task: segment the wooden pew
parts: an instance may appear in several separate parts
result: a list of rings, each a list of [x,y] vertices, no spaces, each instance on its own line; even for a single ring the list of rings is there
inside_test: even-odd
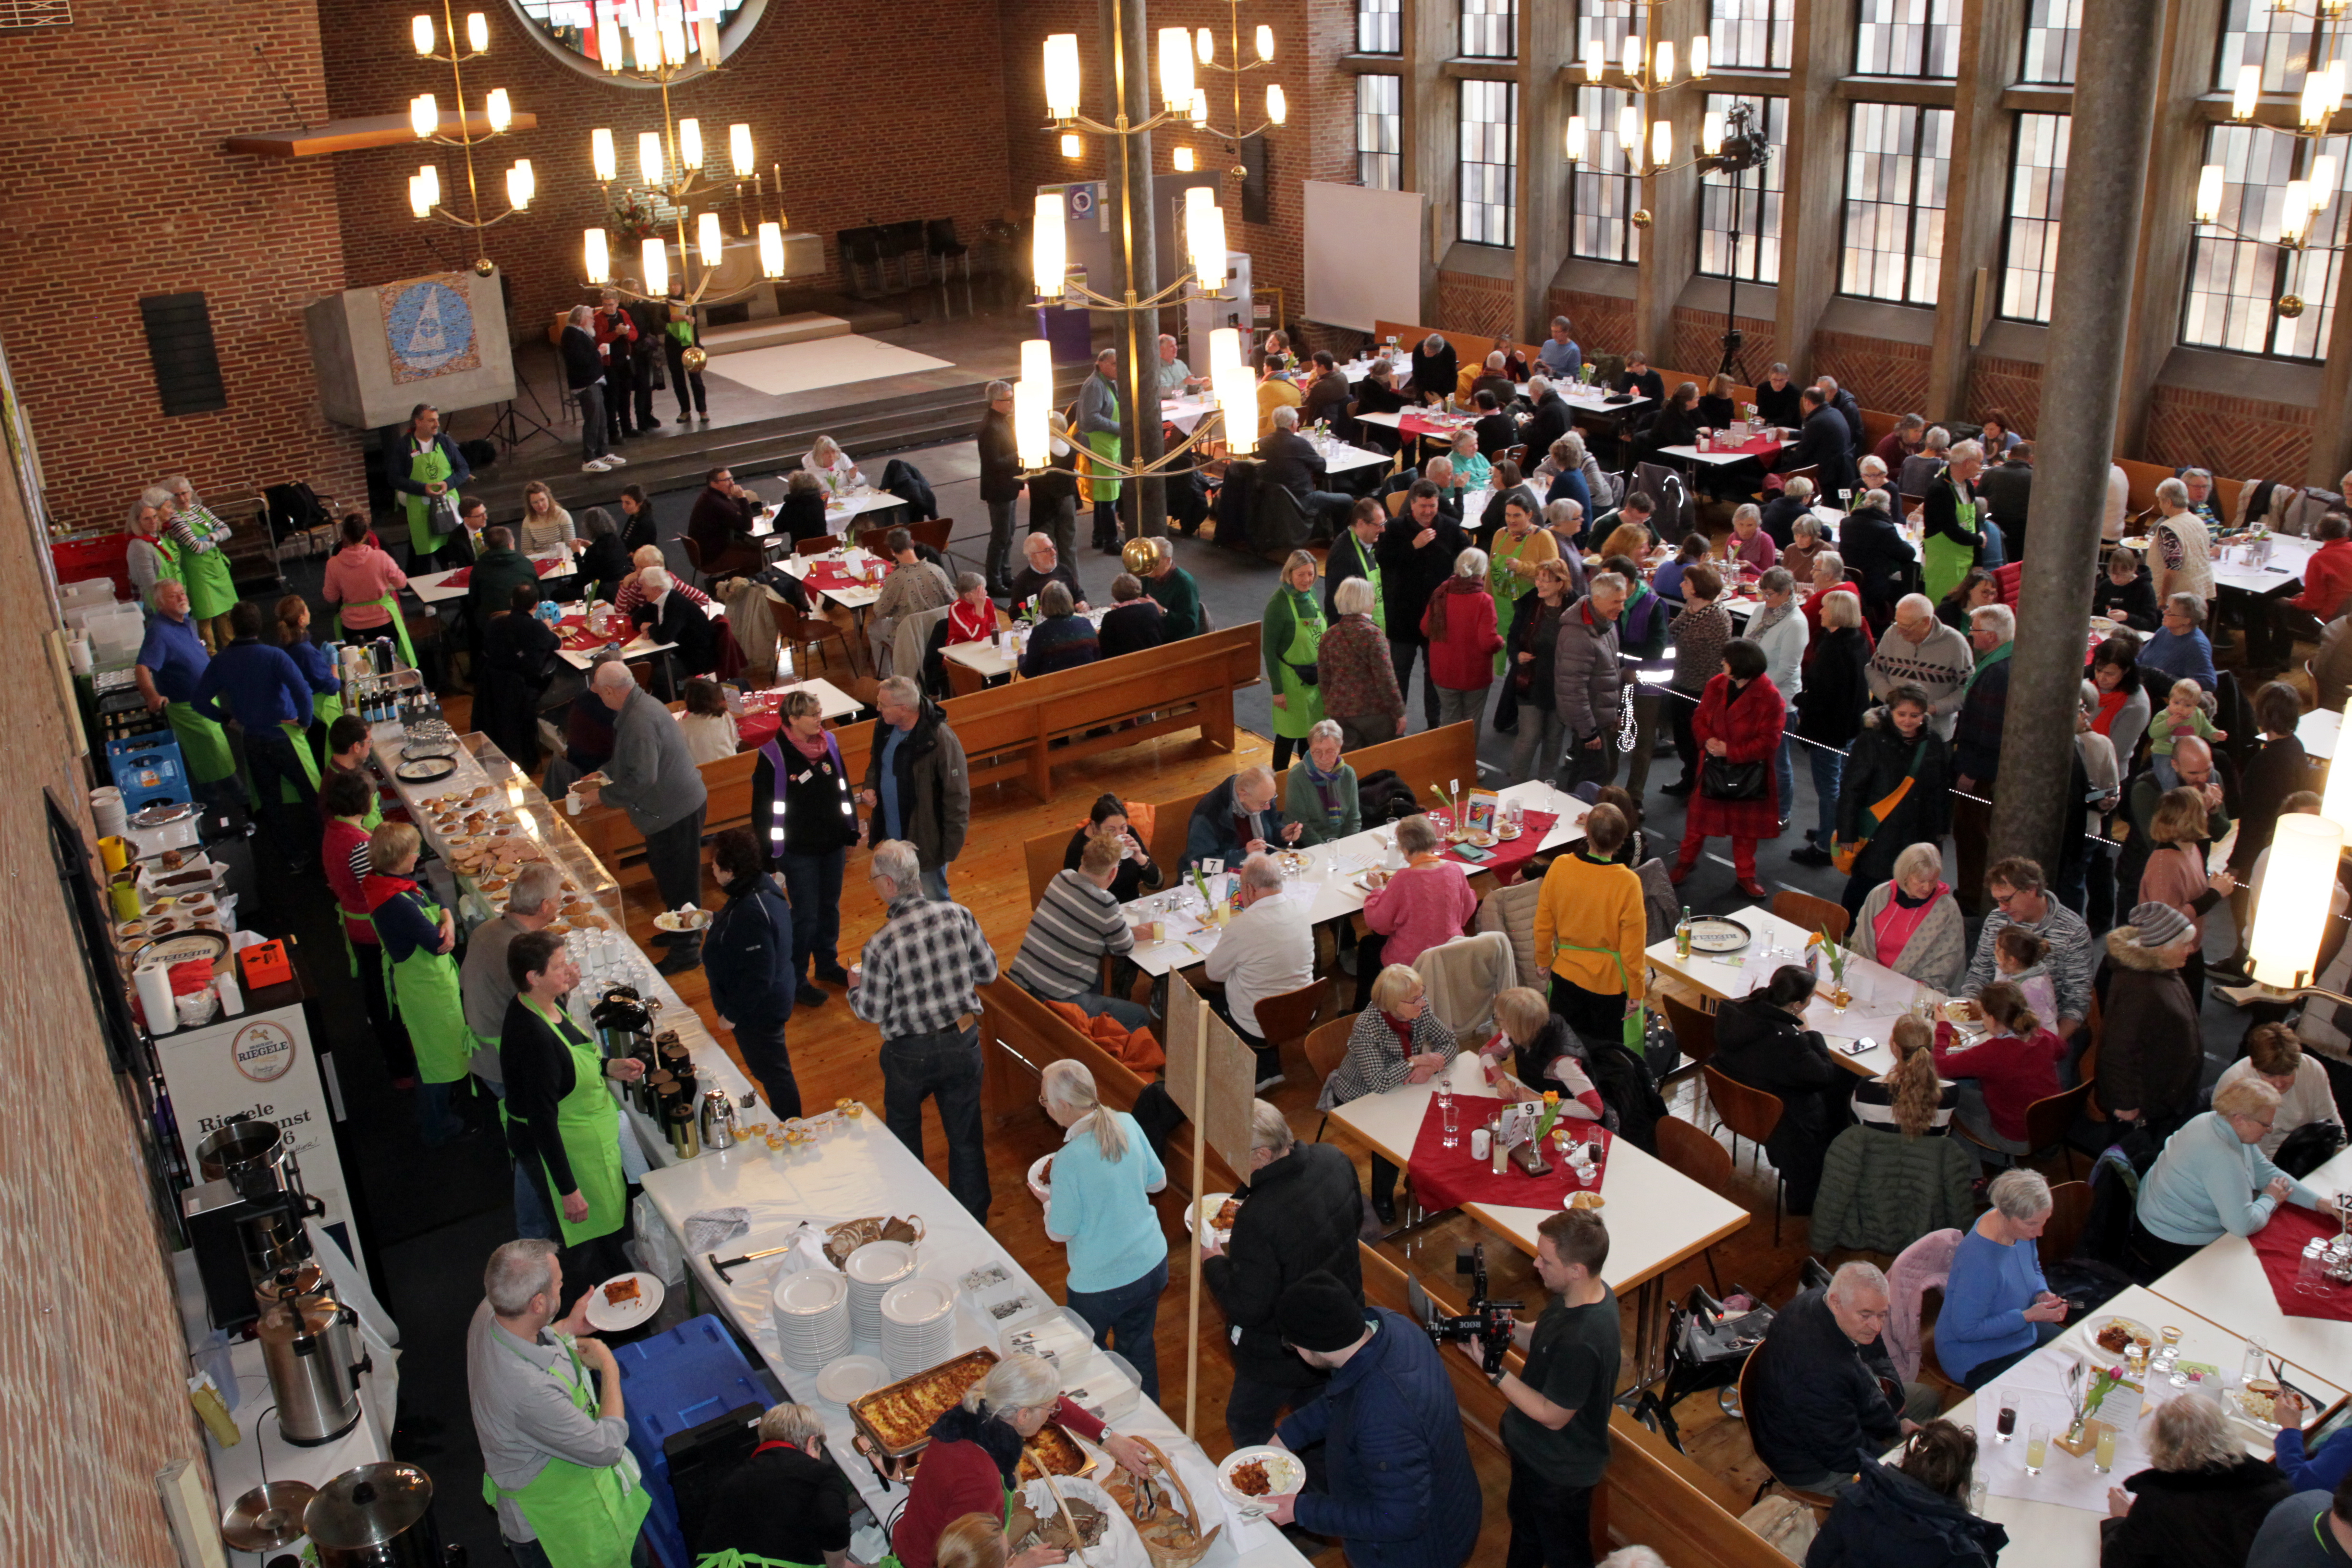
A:
[[[985,1005],[980,1026],[983,1054],[982,1107],[985,1131],[1001,1131],[1016,1114],[1036,1114],[1037,1082],[1045,1068],[1056,1059],[1076,1059],[1089,1068],[1104,1105],[1128,1111],[1153,1078],[1139,1073],[1073,1027],[1010,978],[1002,977],[979,989]],[[1172,1140],[1165,1164],[1171,1190],[1188,1194],[1191,1181],[1190,1126],[1188,1122]],[[1233,1191],[1242,1184],[1214,1150],[1207,1151],[1202,1173],[1211,1191]]]
[[[1361,749],[1346,754],[1360,779],[1381,769],[1393,770],[1420,791],[1431,781],[1475,777],[1475,731],[1466,721]],[[1171,868],[1181,864],[1192,812],[1202,795],[1199,793],[1155,806],[1155,826],[1147,848],[1157,864]],[[1071,830],[1066,828],[1031,837],[1023,847],[1032,904],[1042,899],[1046,886],[1063,867]],[[1277,796],[1286,782],[1287,769],[1276,773]],[[1083,808],[1073,813],[1072,828],[1086,815]]]

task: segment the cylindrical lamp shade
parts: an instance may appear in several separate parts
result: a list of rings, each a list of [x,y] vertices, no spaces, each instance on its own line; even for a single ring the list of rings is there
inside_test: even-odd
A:
[[[2232,118],[2241,121],[2250,120],[2259,100],[2263,68],[2258,64],[2250,63],[2242,66],[2235,82],[2232,99]]]
[[[1033,276],[1037,293],[1049,300],[1062,298],[1067,267],[1062,195],[1057,192],[1042,194],[1036,197],[1033,237]]]
[[[1202,204],[1189,213],[1188,237],[1196,279],[1202,291],[1213,293],[1223,287],[1227,277],[1226,233],[1222,210],[1213,204]]]
[[[688,118],[678,121],[677,127],[680,163],[683,169],[698,170],[704,166],[704,152],[698,119]]]
[[[1660,169],[1672,163],[1674,147],[1672,124],[1669,121],[1662,120],[1652,123],[1652,163]]]
[[[590,227],[583,232],[583,258],[586,280],[593,285],[602,285],[609,282],[611,274],[606,231],[600,227]]]
[[[1286,101],[1283,88],[1277,84],[1269,84],[1266,89],[1265,97],[1267,120],[1273,124],[1279,126],[1286,122]]]
[[[415,53],[421,57],[428,57],[434,52],[435,43],[434,25],[430,16],[425,15],[416,15],[412,21],[412,39]]]
[[[509,205],[518,210],[527,209],[535,193],[535,182],[528,160],[517,162],[506,174],[507,190]]]
[[[641,243],[642,277],[644,291],[650,296],[659,297],[667,294],[669,279],[666,243],[659,236],[648,236]]]
[[[2225,170],[2221,164],[2205,164],[2201,171],[2196,197],[2195,215],[2198,223],[2210,225],[2217,222],[2224,192]]]
[[[1051,342],[1042,338],[1024,339],[1021,345],[1021,366],[1020,378],[1044,390],[1050,395],[1054,374]]]
[[[486,100],[486,116],[491,134],[503,134],[511,123],[511,110],[508,92],[503,87],[490,90]]]
[[[1605,73],[1606,62],[1601,42],[1596,37],[1587,39],[1582,63],[1587,81],[1596,83],[1601,80]]]
[[[1693,79],[1704,79],[1708,76],[1710,68],[1710,42],[1708,34],[1703,32],[1693,36],[1690,46],[1689,71]]]
[[[479,54],[487,51],[488,44],[488,34],[487,17],[482,12],[467,13],[467,22],[468,47],[473,53]]]
[[[1192,39],[1186,29],[1177,26],[1159,29],[1159,49],[1161,92],[1164,106],[1171,110],[1181,111],[1189,110],[1193,89],[1193,58]]]
[[[427,211],[441,201],[441,188],[436,164],[428,163],[421,166],[418,176],[420,190]]]
[[[640,132],[638,162],[643,184],[648,186],[659,186],[663,182],[665,157],[662,134],[655,132]]]
[[[1084,145],[1082,137],[1076,132],[1063,133],[1060,139],[1060,152],[1065,158],[1076,160],[1083,156]]]
[[[1202,26],[1196,29],[1197,56],[1200,62],[1205,64],[1213,62],[1214,56],[1214,35],[1209,27]]]
[[[1262,24],[1255,28],[1255,54],[1260,61],[1271,61],[1275,55],[1275,35],[1270,26]]]
[[[2289,988],[2310,983],[2331,911],[2345,830],[2326,817],[2299,813],[2282,815],[2277,820],[2249,948],[2253,977],[2260,984]]]
[[[1179,145],[1172,150],[1172,167],[1179,173],[1192,173],[1196,166],[1193,152],[1190,146]]]
[[[739,179],[751,175],[755,167],[753,141],[749,124],[736,123],[730,126],[730,154],[732,174]]]
[[[1045,88],[1048,116],[1057,121],[1074,118],[1078,110],[1081,94],[1077,37],[1075,33],[1051,34],[1044,41]]]
[[[600,62],[608,73],[618,73],[625,68],[625,34],[616,12],[606,12],[599,20],[596,39]]]
[[[412,174],[408,180],[408,197],[413,216],[419,219],[429,217],[433,203],[426,197],[421,176]]]
[[[1045,378],[1025,375],[1014,384],[1014,431],[1018,459],[1024,468],[1036,469],[1047,467],[1051,457],[1049,414],[1051,405],[1050,345],[1040,345],[1048,347],[1048,371]]]
[[[1567,162],[1572,164],[1580,163],[1586,158],[1589,135],[1587,122],[1582,115],[1573,115],[1569,118],[1564,136],[1564,153]]]
[[[762,277],[771,279],[781,279],[784,274],[784,249],[781,225],[772,221],[763,221],[758,226],[758,241]]]
[[[698,241],[701,260],[706,268],[717,268],[720,263],[724,248],[723,229],[717,212],[706,211],[699,215],[698,221]]]
[[[617,176],[617,161],[614,134],[610,129],[599,128],[592,131],[592,161],[595,177],[601,183],[612,183]]]
[[[705,68],[715,69],[721,63],[721,44],[719,26],[715,19],[706,16],[698,23],[698,46]]]
[[[1256,444],[1257,406],[1255,376],[1238,363],[1213,367],[1212,379],[1213,393],[1223,418],[1225,438],[1232,456],[1243,456],[1253,452]]]
[[[437,128],[438,117],[437,102],[434,94],[423,94],[411,99],[411,125],[415,135],[420,139],[426,139],[434,135]]]
[[[1213,376],[1217,369],[1229,366],[1239,367],[1243,363],[1240,342],[1240,331],[1236,327],[1213,328],[1210,334],[1208,363]]]
[[[1720,111],[1708,110],[1703,113],[1701,148],[1706,154],[1712,155],[1721,153],[1725,132],[1725,117]]]
[[[1674,44],[1669,40],[1657,43],[1654,55],[1654,85],[1661,87],[1670,85],[1674,79],[1676,56]]]

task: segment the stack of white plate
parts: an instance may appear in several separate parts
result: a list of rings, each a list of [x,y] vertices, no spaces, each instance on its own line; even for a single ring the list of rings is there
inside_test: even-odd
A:
[[[911,1279],[891,1287],[880,1304],[880,1342],[885,1363],[893,1377],[907,1377],[948,1359],[954,1350],[954,1290],[935,1279]]]
[[[890,1289],[913,1274],[917,1263],[913,1247],[897,1241],[877,1240],[860,1247],[850,1255],[844,1268],[848,1283],[848,1306],[851,1329],[857,1339],[871,1342],[880,1340],[882,1321],[879,1311],[881,1300]]]
[[[852,1329],[849,1306],[850,1282],[829,1268],[810,1268],[784,1275],[773,1293],[772,1314],[782,1360],[798,1366],[821,1366],[843,1355],[850,1346]]]

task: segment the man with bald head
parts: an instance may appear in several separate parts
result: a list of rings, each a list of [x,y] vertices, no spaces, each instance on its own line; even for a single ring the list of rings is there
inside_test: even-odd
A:
[[[1262,765],[1240,771],[1201,798],[1190,817],[1184,857],[1180,870],[1189,872],[1203,859],[1217,859],[1225,870],[1237,869],[1250,854],[1262,854],[1280,845],[1297,843],[1302,832],[1301,824],[1283,822],[1273,773]]]

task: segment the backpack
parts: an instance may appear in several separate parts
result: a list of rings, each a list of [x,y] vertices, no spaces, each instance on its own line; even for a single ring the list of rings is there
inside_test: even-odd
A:
[[[1656,1154],[1655,1126],[1668,1111],[1654,1083],[1647,1066],[1618,1042],[1579,1036],[1586,1056],[1585,1068],[1610,1114],[1611,1130],[1627,1138],[1646,1153]]]
[[[1361,819],[1367,827],[1383,826],[1421,813],[1422,807],[1412,787],[1403,782],[1393,769],[1381,769],[1359,781],[1359,798]]]

